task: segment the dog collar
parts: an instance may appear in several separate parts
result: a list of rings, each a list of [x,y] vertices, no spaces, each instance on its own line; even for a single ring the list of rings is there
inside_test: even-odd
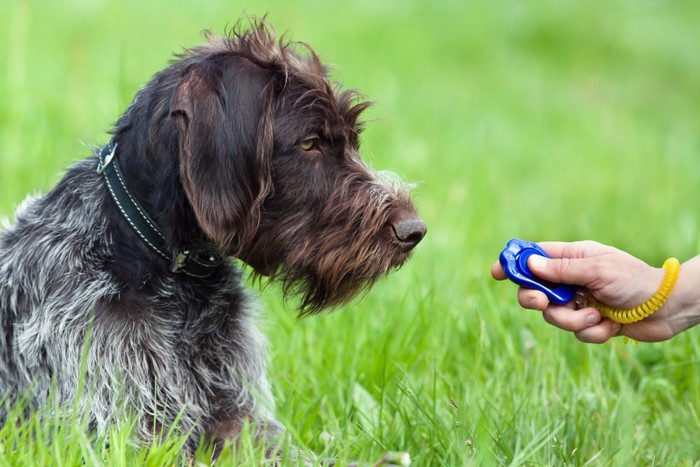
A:
[[[164,236],[155,222],[127,188],[117,162],[116,157],[117,144],[111,142],[100,150],[98,157],[97,173],[104,176],[109,193],[125,219],[137,235],[154,251],[170,263],[170,270],[174,273],[182,273],[195,277],[206,277],[213,273],[215,269],[223,263],[223,258],[217,255],[206,252],[194,252],[187,249],[175,250],[168,247]]]

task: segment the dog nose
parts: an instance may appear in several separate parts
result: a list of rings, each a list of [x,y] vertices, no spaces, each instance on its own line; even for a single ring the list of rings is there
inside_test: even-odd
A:
[[[396,238],[400,242],[403,252],[410,252],[424,237],[427,231],[427,227],[421,218],[414,214],[401,218],[392,223],[392,228]]]

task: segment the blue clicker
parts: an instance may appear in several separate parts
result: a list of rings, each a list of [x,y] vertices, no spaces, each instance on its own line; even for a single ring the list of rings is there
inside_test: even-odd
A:
[[[573,299],[576,293],[576,289],[571,286],[563,284],[553,284],[537,277],[531,273],[527,265],[527,259],[532,255],[538,255],[549,258],[551,257],[540,247],[535,243],[518,239],[511,239],[499,256],[499,260],[508,278],[515,283],[524,287],[541,291],[546,295],[551,302],[561,305],[567,303]]]

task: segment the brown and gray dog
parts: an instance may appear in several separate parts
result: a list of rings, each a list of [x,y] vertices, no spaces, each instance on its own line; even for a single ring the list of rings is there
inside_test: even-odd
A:
[[[285,294],[298,300],[303,315],[340,305],[407,260],[427,230],[408,197],[407,188],[365,166],[358,153],[359,115],[369,106],[352,91],[342,92],[327,80],[325,68],[310,47],[278,40],[263,20],[187,51],[144,86],[112,131],[112,140],[93,157],[73,165],[52,192],[23,202],[16,214],[16,222],[0,234],[0,423],[13,403],[27,394],[32,406],[53,412],[65,404],[79,407],[95,430],[103,430],[125,413],[137,415],[139,434],[144,440],[177,422],[182,433],[190,433],[190,449],[203,439],[214,443],[235,437],[246,420],[273,432],[275,425],[265,367],[265,340],[256,327],[256,300],[243,288],[241,272],[228,258],[239,258],[260,274],[281,282]]]

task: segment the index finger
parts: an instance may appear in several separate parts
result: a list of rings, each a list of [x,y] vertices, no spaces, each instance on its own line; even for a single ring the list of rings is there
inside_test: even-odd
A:
[[[492,265],[491,269],[491,273],[493,278],[497,280],[502,280],[506,279],[506,275],[499,261],[497,261]]]

